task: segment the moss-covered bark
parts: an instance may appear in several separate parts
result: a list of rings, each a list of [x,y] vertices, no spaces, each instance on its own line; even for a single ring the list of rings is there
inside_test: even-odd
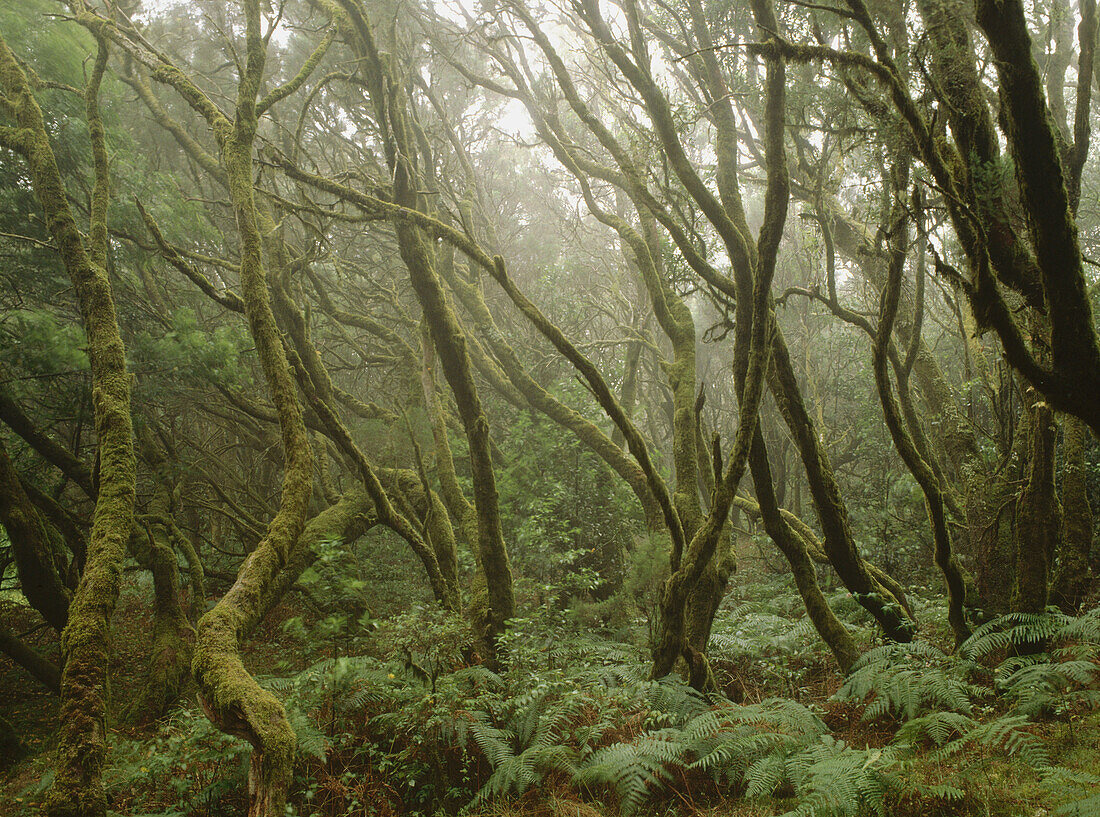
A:
[[[155,516],[142,518],[142,530],[135,530],[131,540],[131,550],[138,562],[152,573],[153,578],[154,598],[153,617],[149,658],[142,685],[128,712],[129,721],[139,721],[160,718],[176,703],[190,678],[191,659],[195,633],[180,603],[179,592],[179,573],[175,551],[171,547],[166,524]],[[164,493],[164,487],[158,486],[157,493]]]
[[[514,600],[511,569],[501,526],[495,475],[489,441],[489,426],[473,376],[473,370],[466,348],[466,336],[453,311],[447,302],[427,245],[419,229],[402,222],[395,225],[402,256],[418,298],[445,376],[452,390],[469,444],[478,534],[479,566],[485,577],[489,606],[487,628],[482,640],[489,645],[503,632],[507,621],[514,615]],[[404,178],[406,205],[416,202],[412,179],[399,172],[398,179]],[[395,194],[401,188],[395,184]]]
[[[948,513],[942,484],[918,449],[904,422],[899,402],[890,383],[888,353],[898,308],[908,243],[908,226],[902,215],[904,206],[902,199],[908,179],[908,159],[901,159],[902,165],[895,169],[895,201],[892,214],[894,238],[891,243],[891,260],[887,284],[882,293],[878,327],[874,335],[873,368],[877,390],[887,426],[897,450],[923,492],[933,535],[935,560],[945,579],[948,590],[948,619],[955,637],[956,647],[971,636],[964,609],[966,591],[962,573],[952,550],[952,544],[947,525]]]
[[[846,673],[858,657],[859,652],[851,635],[830,608],[818,584],[816,570],[806,541],[791,525],[781,512],[776,499],[764,436],[758,431],[754,439],[750,465],[759,502],[759,512],[767,532],[788,561],[797,588],[815,629],[832,653],[841,672]]]
[[[687,641],[684,611],[688,596],[710,564],[722,535],[745,467],[750,463],[752,443],[758,432],[758,418],[776,325],[771,310],[771,287],[789,201],[789,179],[784,138],[786,93],[786,70],[782,60],[767,61],[765,125],[765,163],[767,174],[764,214],[757,247],[750,253],[747,238],[705,188],[699,189],[693,171],[683,165],[682,149],[669,128],[667,102],[653,87],[651,78],[632,76],[631,80],[647,98],[648,107],[658,121],[663,145],[672,153],[677,172],[704,209],[715,210],[707,215],[719,229],[725,228],[727,244],[734,266],[737,302],[733,369],[740,410],[739,424],[725,467],[715,462],[715,483],[710,510],[684,549],[683,557],[661,589],[657,635],[652,649],[654,678],[664,676],[681,653],[691,668],[691,682],[708,686],[712,680],[705,656]],[[772,36],[778,25],[768,0],[755,0],[752,11],[763,35]],[[694,394],[690,404],[690,433],[695,440]],[[630,69],[620,57],[615,63],[630,77]],[[586,7],[592,25],[597,12],[591,4]],[[606,40],[607,32],[600,21],[596,34]],[[733,218],[743,222],[743,213],[738,209]]]
[[[1068,614],[1075,614],[1094,584],[1095,578],[1091,570],[1091,553],[1094,527],[1092,510],[1087,495],[1087,464],[1084,452],[1091,432],[1078,418],[1066,417],[1063,423],[1063,444],[1061,480],[1062,484],[1061,505],[1063,509],[1061,549],[1058,553],[1050,593],[1051,601]]]
[[[365,534],[378,523],[373,501],[360,484],[348,491],[333,505],[318,514],[308,521],[292,547],[286,566],[265,590],[262,602],[262,617],[283,598],[305,570],[313,564],[318,557],[317,550],[321,543],[335,540],[345,544],[350,544]]]
[[[130,413],[130,383],[107,270],[107,213],[110,191],[104,131],[98,108],[99,87],[107,62],[107,44],[101,39],[85,91],[86,111],[91,140],[94,171],[88,235],[83,237],[72,214],[41,111],[18,62],[6,44],[0,39],[0,83],[17,126],[9,145],[25,157],[36,197],[45,214],[47,227],[76,290],[88,340],[99,462],[99,486],[85,566],[71,604],[61,642],[64,661],[55,781],[46,798],[46,813],[57,816],[97,817],[107,810],[101,777],[106,753],[107,688],[107,654],[111,616],[118,596],[121,567],[132,524],[135,489],[135,466]]]
[[[774,368],[771,374],[771,388],[798,449],[806,470],[808,484],[822,529],[826,553],[842,581],[859,603],[873,615],[889,638],[902,642],[912,640],[913,626],[896,597],[872,576],[855,545],[851,530],[849,514],[827,454],[802,398],[786,345],[777,330],[773,347]]]
[[[422,321],[420,342],[421,360],[420,380],[424,403],[427,409],[432,430],[436,462],[436,469],[440,485],[441,498],[453,519],[457,521],[462,536],[468,546],[476,550],[477,538],[477,521],[475,511],[459,484],[442,404],[436,388],[435,352],[428,325]]]
[[[517,354],[504,338],[490,312],[480,289],[473,283],[464,281],[453,271],[443,270],[446,280],[488,344],[505,375],[527,404],[574,434],[626,481],[640,501],[650,526],[660,526],[660,514],[643,471],[618,444],[597,426],[578,412],[557,400],[524,370]]]
[[[448,302],[435,265],[431,240],[420,226],[407,218],[397,217],[393,224],[400,252],[422,312],[443,373],[451,389],[468,442],[477,523],[479,567],[484,574],[488,598],[487,631],[480,637],[490,646],[514,614],[515,603],[510,562],[502,533],[488,422],[473,375],[466,334]],[[386,56],[380,53],[365,9],[355,0],[335,0],[350,24],[349,33],[358,52],[362,55],[367,78],[366,85],[382,130],[386,156],[392,177],[393,204],[408,211],[422,213],[430,219],[420,195],[417,160],[419,153],[414,124],[402,83],[396,78]]]
[[[258,685],[240,660],[240,641],[266,612],[269,593],[286,564],[305,523],[313,488],[313,456],[292,374],[271,307],[259,220],[253,189],[253,148],[262,102],[257,102],[266,60],[266,43],[261,33],[261,15],[258,0],[243,0],[246,54],[238,84],[235,111],[231,120],[179,69],[154,57],[153,78],[173,87],[208,121],[218,145],[239,236],[241,300],[264,376],[279,421],[285,468],[279,507],[261,540],[239,568],[237,580],[223,598],[199,620],[192,668],[200,689],[200,702],[213,723],[226,732],[247,739],[253,747],[250,764],[249,817],[282,817],[297,740],[278,699]]]
[[[1029,396],[1033,402],[1029,409],[1029,445],[1030,455],[1025,484],[1017,499],[1015,538],[1015,578],[1011,606],[1013,612],[1040,613],[1045,610],[1048,600],[1052,560],[1058,551],[1061,532],[1061,509],[1056,492],[1054,478],[1055,448],[1057,429],[1053,410],[1032,391]]]
[[[1100,434],[1100,342],[1097,337],[1078,238],[1077,225],[1056,130],[1047,105],[1041,74],[1032,54],[1032,43],[1022,0],[976,0],[975,16],[991,48],[1000,82],[1001,114],[1016,174],[1022,208],[1027,213],[1029,230],[1050,322],[1050,361],[1070,391],[1066,396],[1076,403],[1089,402],[1073,411]],[[1057,397],[1042,389],[1049,401]]]
[[[0,419],[5,423],[41,456],[57,468],[77,485],[88,496],[95,499],[96,491],[91,472],[81,461],[68,450],[39,429],[35,425],[11,396],[0,389]]]
[[[173,494],[167,460],[147,426],[139,426],[137,435],[141,454],[156,482],[145,513],[130,539],[130,548],[137,561],[152,574],[154,594],[152,637],[146,675],[141,689],[129,710],[129,720],[136,721],[159,718],[177,701],[190,679],[191,662],[195,632],[181,605],[179,568],[173,541]]]
[[[188,581],[190,589],[190,597],[187,616],[190,621],[195,622],[200,614],[205,612],[206,600],[205,571],[198,551],[191,539],[180,530],[173,519],[168,519],[168,532],[171,543],[176,550],[183,554],[188,566]]]
[[[984,228],[984,248],[970,247],[969,252],[987,251],[994,270],[1001,281],[1019,292],[1034,306],[1042,306],[1042,293],[1035,257],[1014,227],[1010,205],[1011,198],[998,173],[1000,149],[985,91],[978,73],[978,66],[966,21],[967,4],[954,0],[921,0],[919,6],[931,41],[932,75],[947,103],[945,111],[961,156],[967,159],[965,166],[960,168],[961,184],[975,203]]]

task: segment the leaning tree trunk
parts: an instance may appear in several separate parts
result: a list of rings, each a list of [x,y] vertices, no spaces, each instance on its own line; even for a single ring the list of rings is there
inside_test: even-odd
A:
[[[24,488],[4,445],[0,440],[0,521],[11,544],[22,593],[33,608],[55,629],[59,631],[66,625],[71,594],[62,577],[66,567],[53,548],[43,521]]]
[[[750,455],[750,466],[759,503],[759,510],[766,532],[781,551],[789,563],[795,583],[812,624],[832,653],[841,672],[846,674],[860,653],[851,635],[832,610],[818,584],[816,570],[804,538],[788,522],[778,504],[763,434],[757,429]]]
[[[476,635],[489,653],[487,660],[495,662],[495,641],[504,631],[508,620],[514,615],[515,603],[511,567],[503,536],[495,474],[492,460],[489,425],[473,375],[466,334],[446,297],[440,278],[435,268],[433,244],[421,227],[402,217],[394,217],[394,228],[400,253],[422,311],[444,375],[453,394],[469,446],[477,532],[477,553],[480,573],[484,576],[487,604],[481,632]],[[412,213],[423,213],[416,160],[418,153],[411,117],[401,84],[393,78],[386,56],[377,49],[372,29],[361,6],[351,0],[339,0],[339,4],[354,28],[367,77],[370,95],[384,132],[385,148],[393,179],[393,203]]]

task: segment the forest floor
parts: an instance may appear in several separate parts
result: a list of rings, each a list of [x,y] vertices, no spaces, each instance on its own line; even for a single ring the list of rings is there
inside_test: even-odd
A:
[[[917,737],[899,749],[899,730],[916,719],[890,712],[867,718],[869,702],[899,694],[897,685],[866,696],[836,697],[843,684],[820,647],[791,646],[813,640],[796,614],[788,621],[758,600],[732,598],[715,626],[715,674],[748,708],[785,700],[820,719],[834,758],[855,758],[854,767],[827,773],[852,777],[835,791],[789,770],[768,793],[751,795],[751,781],[716,784],[716,777],[677,761],[641,783],[637,808],[630,808],[630,781],[618,771],[593,782],[535,757],[526,785],[501,774],[535,739],[502,729],[538,688],[553,691],[541,699],[547,724],[567,686],[577,687],[585,705],[570,711],[569,732],[600,719],[599,752],[659,736],[671,740],[691,731],[688,715],[675,722],[675,707],[693,705],[690,699],[661,704],[632,681],[606,692],[607,677],[625,678],[638,667],[616,667],[609,658],[589,659],[560,616],[528,622],[528,633],[561,626],[562,650],[582,650],[556,659],[515,651],[517,662],[530,659],[531,678],[511,692],[478,684],[475,693],[450,682],[464,671],[431,667],[432,649],[446,658],[450,626],[422,612],[376,638],[389,640],[389,656],[376,645],[354,656],[360,643],[330,633],[328,644],[317,636],[320,620],[309,621],[305,640],[290,607],[279,607],[250,642],[246,659],[288,703],[299,738],[300,764],[293,801],[296,814],[329,817],[466,814],[472,817],[615,817],[628,813],[685,817],[772,817],[783,814],[990,817],[1045,817],[1096,814],[1100,777],[1100,697],[1093,686],[1080,689],[1004,734],[950,742]],[[211,729],[189,695],[177,710],[159,723],[113,727],[108,789],[114,813],[136,817],[219,817],[243,813],[246,746]],[[6,659],[0,658],[0,710],[16,728],[28,752],[0,775],[0,815],[35,815],[47,780],[57,700]],[[142,593],[132,587],[121,597],[115,644],[137,645],[148,627]],[[973,687],[975,723],[1007,722],[1019,701],[1007,693]],[[132,699],[144,656],[114,651],[114,701]],[[432,689],[407,675],[409,659],[393,658],[397,643],[416,643],[416,666],[432,672]],[[13,604],[0,605],[0,621],[18,634],[34,628],[34,620]],[[949,665],[922,657],[917,673],[903,682],[914,687]],[[492,759],[490,737],[509,737],[516,757]],[[562,674],[553,661],[588,663],[587,674]],[[469,806],[477,791],[496,786],[506,793]],[[28,639],[47,652],[47,631],[37,630]],[[475,734],[473,723],[493,723],[492,735]],[[1043,749],[1042,762],[1027,758],[1029,747]],[[789,728],[776,720],[762,734]],[[845,797],[850,782],[850,808],[833,801]],[[793,769],[799,762],[794,748],[786,759]],[[830,762],[828,750],[813,763]],[[925,719],[945,713],[920,712]]]

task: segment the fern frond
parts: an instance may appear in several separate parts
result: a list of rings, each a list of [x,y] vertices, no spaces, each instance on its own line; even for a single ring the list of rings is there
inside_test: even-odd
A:
[[[977,721],[966,715],[954,712],[939,711],[930,713],[919,718],[912,719],[901,726],[893,739],[893,745],[915,748],[925,737],[937,746],[942,746],[953,738],[967,734],[977,725]]]
[[[997,618],[977,628],[959,648],[960,656],[973,660],[979,660],[1005,649],[1047,642],[1072,628],[1075,620],[1055,608],[1049,608],[1045,612],[1036,614],[1024,613],[1012,613]],[[1083,630],[1089,631],[1087,625],[1082,625]]]
[[[1026,715],[1018,714],[1010,714],[989,722],[977,725],[964,735],[944,745],[933,757],[943,757],[957,753],[968,747],[977,746],[999,750],[1010,756],[1015,756],[1034,768],[1041,769],[1051,767],[1050,757],[1046,747],[1039,738],[1027,731],[1026,727],[1031,725]]]
[[[677,739],[679,732],[667,729],[644,736],[632,743],[617,743],[594,752],[578,769],[574,778],[576,783],[586,786],[611,785],[625,814],[633,814],[650,798],[664,789],[671,776],[670,768],[683,765],[684,747]]]
[[[985,692],[964,680],[971,668],[968,664],[958,662],[930,645],[920,642],[906,644],[890,644],[869,651],[856,662],[843,685],[833,697],[840,701],[868,701],[863,716],[864,720],[871,720],[890,713],[909,721],[929,712],[944,710],[966,714],[973,710],[972,699]]]

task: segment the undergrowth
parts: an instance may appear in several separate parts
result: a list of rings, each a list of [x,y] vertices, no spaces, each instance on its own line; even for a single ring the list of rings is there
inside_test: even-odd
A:
[[[645,653],[637,644],[602,639],[585,627],[572,626],[559,606],[516,622],[502,645],[510,660],[504,675],[464,663],[459,624],[436,613],[414,612],[360,642],[341,642],[351,654],[332,654],[291,675],[262,679],[284,702],[298,737],[299,760],[291,803],[295,814],[323,817],[367,815],[507,814],[510,802],[527,809],[532,801],[575,804],[577,814],[729,813],[829,817],[879,815],[1000,813],[977,801],[983,774],[991,781],[1011,771],[1053,815],[1100,815],[1100,769],[1061,764],[1054,729],[1065,739],[1095,740],[1100,611],[1073,618],[1053,611],[1040,616],[1008,616],[983,625],[953,656],[925,641],[869,648],[832,696],[810,694],[815,657],[805,649],[806,625],[742,602],[719,628],[713,654],[732,662],[739,654],[782,657],[789,650],[807,668],[802,679],[770,677],[741,703],[698,693],[674,678],[647,679]],[[185,708],[160,724],[154,735],[115,734],[108,787],[116,812],[174,817],[210,817],[240,813],[244,800],[248,746],[213,729],[199,712]],[[19,792],[28,814],[49,780]],[[753,623],[735,628],[729,621],[738,616]]]

